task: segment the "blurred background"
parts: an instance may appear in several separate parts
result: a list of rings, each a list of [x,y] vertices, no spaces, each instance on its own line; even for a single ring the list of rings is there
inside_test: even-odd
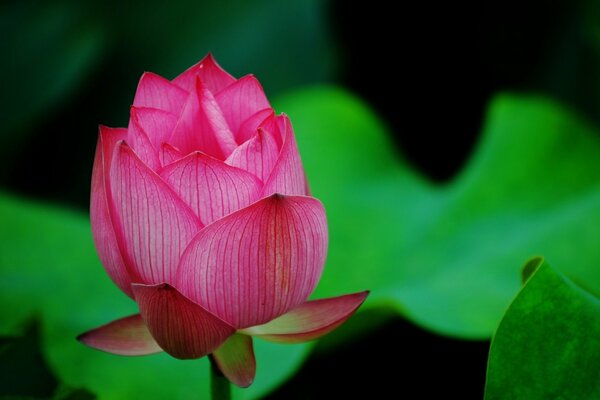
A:
[[[0,141],[0,192],[80,213],[87,213],[90,177],[98,124],[125,126],[139,76],[149,70],[171,79],[210,52],[234,77],[255,73],[271,100],[313,85],[336,85],[344,88],[366,103],[387,128],[398,155],[411,169],[436,185],[444,186],[460,172],[476,147],[490,100],[499,92],[536,93],[559,101],[600,125],[600,6],[598,1],[487,1],[475,6],[410,2],[402,5],[376,0],[367,3],[330,0],[187,1],[167,2],[148,0],[143,3],[92,0],[88,1],[4,1],[0,6],[0,71],[2,75]],[[317,344],[297,374],[265,397],[271,399],[345,398],[360,390],[371,389],[374,398],[384,395],[390,386],[427,397],[443,389],[446,398],[482,398],[489,341],[454,339],[431,332],[388,311],[371,309],[355,318],[354,324],[369,327],[333,346]],[[45,360],[39,333],[33,325],[23,337],[5,336],[0,346],[0,395],[50,398],[60,382]],[[84,389],[67,395],[93,399],[94,392]],[[393,359],[399,368],[390,371],[382,366]]]

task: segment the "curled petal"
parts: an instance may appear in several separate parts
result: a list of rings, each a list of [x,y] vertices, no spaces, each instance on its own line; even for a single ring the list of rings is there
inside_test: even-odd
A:
[[[185,297],[174,288],[167,284],[149,285],[133,284],[133,291],[142,316],[151,334],[162,349],[174,357],[181,359],[193,359],[202,357],[212,352],[224,342],[227,338],[235,333],[235,329],[200,306],[194,303]]]
[[[78,340],[90,347],[114,354],[129,356],[138,356],[158,353],[163,351],[153,338],[140,315],[136,314],[131,316],[120,319],[92,330],[78,336]]]
[[[178,273],[178,288],[191,299],[238,329],[265,323],[304,302],[316,285],[321,274],[327,250],[327,231],[325,214],[322,204],[317,200],[310,197],[273,195],[225,217],[204,228],[194,239],[182,257]]]
[[[220,161],[200,152],[195,152],[165,167],[161,175],[191,208],[205,225],[246,206],[257,200],[262,186],[260,181],[253,175],[241,169],[232,167]]]
[[[279,151],[275,139],[271,133],[260,128],[253,137],[234,150],[226,160],[226,164],[245,170],[259,178],[262,181],[268,178],[277,160]]]
[[[133,104],[136,107],[145,107],[163,110],[171,113],[177,116],[180,114],[188,96],[188,92],[175,85],[166,79],[152,73],[146,72],[141,77],[136,93]]]
[[[119,224],[119,243],[127,262],[131,266],[132,280],[149,284],[173,281],[178,263],[181,255],[190,241],[202,227],[200,220],[193,212],[161,178],[138,158],[127,144],[122,142],[116,147],[111,170],[111,184],[116,218],[112,221]]]
[[[116,233],[111,218],[109,205],[110,197],[110,183],[106,177],[111,161],[114,147],[118,141],[126,137],[127,132],[124,128],[114,129],[101,126],[95,156],[92,177],[90,204],[90,213],[93,238],[99,257],[105,269],[110,277],[124,293],[131,297],[133,296],[130,286],[131,280],[126,267],[118,245]]]
[[[337,297],[306,302],[275,319],[263,325],[247,328],[242,332],[250,335],[257,336],[269,341],[285,343],[298,343],[316,339],[332,331],[343,323],[357,310],[367,297],[370,292],[366,291]]]
[[[236,385],[244,388],[250,386],[254,379],[256,371],[256,362],[253,349],[252,337],[242,334],[234,334],[215,351],[212,356],[223,375],[230,381]]]
[[[214,95],[236,81],[232,76],[220,67],[212,55],[213,54],[208,54],[205,58],[198,63],[188,69],[173,80],[174,84],[190,92],[194,89],[198,77],[202,82]]]

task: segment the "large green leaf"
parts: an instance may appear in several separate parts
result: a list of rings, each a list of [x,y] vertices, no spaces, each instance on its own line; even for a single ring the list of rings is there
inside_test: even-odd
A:
[[[142,357],[119,357],[87,348],[75,340],[77,334],[119,317],[136,312],[135,304],[118,290],[105,274],[97,259],[87,218],[67,211],[34,204],[4,196],[0,198],[0,288],[0,335],[20,334],[31,317],[36,315],[41,316],[46,357],[60,379],[72,387],[85,387],[103,399],[146,398],[207,398],[209,385],[207,360],[187,361],[176,360],[164,354]],[[250,389],[236,391],[238,398],[254,398],[269,390],[289,376],[304,358],[310,346],[304,345],[276,345],[255,339],[258,368],[256,381]]]
[[[485,398],[489,400],[504,399],[600,399],[600,345],[600,300],[577,286],[562,274],[554,270],[540,259],[531,261],[531,268],[537,268],[506,312],[494,336],[490,351]]]
[[[597,250],[597,239],[600,235],[600,143],[598,132],[576,115],[550,100],[533,96],[501,96],[492,102],[479,147],[463,172],[451,183],[442,187],[433,186],[415,173],[397,155],[382,124],[360,101],[337,89],[317,88],[294,93],[280,100],[276,105],[291,116],[313,193],[323,201],[327,210],[330,230],[330,247],[325,273],[315,294],[319,297],[371,288],[373,294],[366,305],[388,304],[413,321],[440,333],[468,338],[489,337],[519,285],[517,268],[522,260],[534,254],[544,254],[565,267],[565,272],[595,292],[600,294],[600,254]],[[461,128],[448,126],[448,133]]]

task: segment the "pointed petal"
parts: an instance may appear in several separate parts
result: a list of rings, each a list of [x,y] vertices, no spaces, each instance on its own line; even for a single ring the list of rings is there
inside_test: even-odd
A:
[[[237,143],[241,144],[245,142],[255,135],[258,129],[264,121],[271,117],[274,117],[274,112],[272,108],[268,108],[259,111],[254,114],[245,120],[240,127],[235,133],[235,138]]]
[[[316,339],[332,331],[346,321],[360,306],[365,300],[370,292],[366,291],[337,297],[306,302],[277,318],[263,325],[247,328],[242,332],[250,335],[257,336],[269,341],[285,343],[299,343]]]
[[[269,176],[277,161],[279,151],[276,142],[271,133],[260,128],[253,137],[234,150],[226,160],[226,164],[245,170],[262,180],[266,180]]]
[[[111,184],[117,218],[123,237],[118,237],[122,252],[136,275],[132,277],[134,281],[151,284],[173,281],[181,254],[191,240],[202,227],[200,221],[193,212],[161,178],[144,164],[125,143],[121,142],[115,150],[111,172]]]
[[[90,347],[110,353],[115,354],[129,356],[138,356],[158,353],[163,351],[153,338],[139,313],[131,316],[116,320],[112,322],[82,334],[77,337],[79,341]]]
[[[102,264],[110,277],[124,293],[133,298],[133,294],[130,287],[131,281],[118,246],[117,238],[111,218],[109,209],[108,184],[105,172],[108,168],[116,142],[123,139],[128,132],[124,129],[114,129],[101,126],[96,151],[92,176],[90,204],[90,214],[93,237],[95,246]]]
[[[250,386],[254,379],[256,371],[256,362],[253,349],[252,337],[242,334],[234,334],[218,348],[212,355],[220,370],[223,374],[230,381],[236,385],[243,388]]]
[[[165,166],[180,159],[184,157],[184,154],[180,152],[177,148],[167,143],[163,143],[160,147],[159,154],[159,159],[162,166]]]
[[[182,89],[168,80],[152,73],[146,72],[142,76],[138,85],[133,104],[136,107],[148,107],[163,110],[171,113],[177,116],[180,114],[188,96],[188,92]]]
[[[235,329],[206,310],[185,297],[174,288],[167,284],[149,285],[133,284],[133,291],[142,316],[152,335],[161,348],[175,358],[184,359],[192,359],[199,358],[212,352],[230,336],[235,333]]]
[[[314,198],[273,195],[225,217],[204,228],[194,239],[182,257],[178,274],[178,286],[183,293],[208,310],[238,329],[265,323],[304,302],[316,285],[321,274],[327,249],[327,231],[325,214],[322,204]]]
[[[135,107],[131,107],[131,119],[135,121],[140,128],[144,131],[155,149],[157,149],[165,142],[169,140],[177,123],[177,119],[175,115],[169,112],[153,108]]]
[[[232,132],[237,132],[243,123],[247,119],[259,111],[271,107],[258,80],[253,75],[249,75],[240,79],[217,94],[215,97]]]
[[[215,94],[236,81],[231,75],[221,68],[211,54],[208,54],[203,60],[191,67],[173,80],[174,84],[188,91],[192,91],[195,85],[196,79],[200,78],[204,85],[214,94]]]
[[[196,88],[191,93],[180,118],[169,142],[180,149],[186,154],[200,150],[217,158],[223,159],[233,151],[237,145],[233,136],[214,97],[209,90],[197,81]]]
[[[130,119],[128,128],[127,141],[133,150],[143,163],[153,170],[157,170],[160,165],[158,155],[158,153],[152,144],[148,136],[141,126],[140,126],[136,117],[136,109],[132,107],[130,111]]]
[[[277,161],[270,175],[266,181],[263,190],[263,196],[267,196],[275,193],[279,193],[289,195],[308,195],[308,186],[292,128],[291,123],[286,115],[279,117],[283,139],[283,144]]]
[[[231,213],[247,206],[257,200],[262,186],[261,182],[253,175],[241,169],[232,167],[220,161],[200,152],[194,152],[184,158],[165,167],[161,175],[171,186],[187,205],[191,207],[202,222],[206,225]]]

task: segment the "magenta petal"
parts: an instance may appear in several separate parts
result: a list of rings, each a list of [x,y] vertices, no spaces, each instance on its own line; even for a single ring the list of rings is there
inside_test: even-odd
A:
[[[184,157],[184,154],[180,152],[177,148],[167,143],[163,143],[160,147],[159,152],[159,159],[162,166],[165,166],[180,159]]]
[[[291,123],[286,115],[278,117],[278,121],[283,139],[283,144],[277,161],[269,177],[265,182],[263,190],[263,196],[267,196],[274,193],[280,193],[288,195],[309,195],[308,186],[292,128]]]
[[[180,118],[169,142],[186,154],[199,150],[218,158],[223,159],[233,151],[237,145],[233,136],[214,97],[209,90],[197,81],[196,88],[191,93]]]
[[[163,110],[171,113],[177,116],[179,115],[188,96],[188,92],[175,85],[168,80],[155,74],[146,72],[142,76],[138,85],[133,104],[136,107],[148,107]]]
[[[274,117],[274,112],[272,108],[268,108],[257,112],[245,120],[240,127],[235,133],[235,137],[238,144],[241,144],[245,142],[253,136],[264,121],[271,117]]]
[[[78,336],[78,340],[90,347],[114,354],[129,356],[138,356],[158,353],[163,351],[153,338],[140,315],[137,314],[117,320],[82,334]]]
[[[116,233],[111,219],[107,193],[111,192],[108,187],[109,183],[105,177],[116,142],[123,139],[128,132],[124,129],[114,129],[101,126],[96,151],[92,176],[90,207],[91,224],[94,242],[100,259],[105,269],[110,277],[124,293],[133,298],[130,286],[131,280],[128,273],[119,248]]]
[[[179,195],[194,211],[199,216],[201,221],[206,225],[226,215],[245,207],[258,199],[262,184],[255,176],[241,169],[232,167],[220,161],[200,152],[195,152],[163,168],[161,175]]]
[[[285,343],[298,343],[316,339],[332,331],[347,320],[360,306],[365,300],[370,292],[366,291],[337,297],[306,302],[277,318],[265,324],[245,329],[243,332],[250,335],[257,336],[270,341]]]
[[[127,142],[141,160],[153,170],[157,170],[160,166],[160,164],[157,151],[151,142],[148,136],[144,130],[140,125],[138,121],[136,108],[132,107],[130,111],[131,114],[128,129]]]
[[[232,132],[238,132],[243,122],[256,113],[267,108],[271,107],[258,80],[253,75],[249,75],[240,79],[217,94],[215,97]]]
[[[304,302],[316,285],[321,274],[326,254],[328,236],[325,213],[322,204],[315,198],[273,195],[225,217],[204,228],[194,239],[184,253],[178,270],[178,288],[191,299],[236,328],[243,328],[265,323]]]
[[[254,379],[256,371],[256,362],[253,349],[252,337],[242,334],[234,334],[211,354],[213,358],[222,373],[230,381],[236,385],[243,388],[250,386]]]
[[[263,181],[268,178],[277,161],[279,150],[276,142],[271,133],[260,128],[253,137],[234,150],[225,162],[230,165],[247,171],[258,177]]]
[[[161,145],[169,140],[176,125],[178,120],[175,115],[169,112],[153,108],[135,107],[131,107],[131,117],[146,134],[155,149],[159,149]]]
[[[149,285],[133,284],[133,291],[142,316],[152,335],[161,348],[175,358],[184,359],[193,359],[202,357],[212,352],[230,336],[235,333],[235,329],[197,304],[191,301],[168,284]]]
[[[211,54],[209,54],[198,63],[188,69],[173,80],[173,83],[190,92],[194,89],[197,79],[200,78],[203,83],[213,94],[218,92],[236,81],[232,76],[220,67]]]
[[[115,150],[111,172],[111,185],[117,218],[112,219],[119,222],[122,235],[119,239],[123,254],[136,275],[131,277],[135,281],[149,284],[173,281],[180,257],[187,245],[202,227],[200,220],[193,212],[161,178],[138,158],[127,144],[120,142]]]

